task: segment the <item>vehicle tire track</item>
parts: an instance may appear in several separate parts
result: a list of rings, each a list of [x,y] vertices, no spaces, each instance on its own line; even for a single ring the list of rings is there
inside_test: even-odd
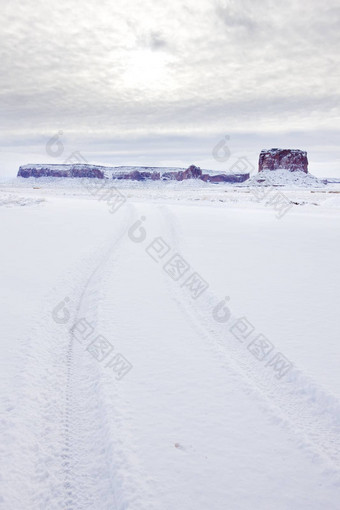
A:
[[[105,443],[109,436],[104,407],[101,405],[100,386],[100,373],[99,368],[88,352],[76,340],[72,326],[70,330],[66,359],[65,401],[62,461],[64,484],[64,492],[65,510],[77,510],[85,508],[98,508],[98,498],[107,499],[106,503],[99,502],[101,510],[118,508],[113,480],[110,480],[108,464],[112,462],[110,447]],[[133,207],[127,204],[127,212],[120,230],[104,256],[84,282],[79,298],[76,304],[72,324],[74,325],[84,316],[96,331],[97,325],[97,311],[101,280],[108,262],[112,260],[126,235],[127,226],[132,215]],[[107,473],[98,480],[98,473]],[[103,462],[107,465],[107,469],[103,468]]]
[[[219,360],[223,360],[225,366],[239,374],[245,390],[249,393],[260,395],[264,409],[275,423],[280,422],[295,438],[300,446],[302,445],[311,453],[312,457],[318,457],[332,474],[335,483],[340,483],[340,401],[333,395],[328,393],[314,381],[294,366],[284,378],[278,380],[270,370],[253,358],[245,346],[237,342],[228,329],[237,318],[231,314],[228,324],[220,324],[213,319],[212,310],[221,300],[211,292],[207,291],[196,301],[189,298],[182,289],[171,281],[164,273],[170,291],[182,312],[190,321],[199,334],[205,338]],[[163,217],[165,231],[168,235],[167,240],[171,239],[171,246],[180,252],[179,240],[176,227],[177,219],[167,206],[161,206],[160,210]]]

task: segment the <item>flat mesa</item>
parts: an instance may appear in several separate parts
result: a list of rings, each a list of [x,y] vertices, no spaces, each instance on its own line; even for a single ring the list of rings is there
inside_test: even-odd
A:
[[[58,165],[29,164],[20,167],[17,176],[25,178],[33,177],[90,178],[143,181],[149,180],[154,181],[170,181],[168,180],[181,181],[195,179],[206,182],[217,183],[221,182],[238,183],[246,181],[250,176],[249,172],[227,172],[219,173],[209,170],[203,170],[194,165],[190,165],[187,169],[183,168],[120,166],[116,167],[102,166],[87,164],[68,164]]]

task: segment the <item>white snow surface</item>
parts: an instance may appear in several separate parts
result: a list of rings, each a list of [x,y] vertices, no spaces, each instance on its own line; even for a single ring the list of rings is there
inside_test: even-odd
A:
[[[110,183],[114,194],[118,190],[126,199],[118,210],[110,213],[110,202],[73,179],[19,179],[0,185],[1,284],[0,457],[0,508],[7,510],[81,510],[85,509],[106,510],[291,510],[338,510],[340,498],[340,317],[338,311],[340,281],[339,262],[340,234],[340,185],[304,188],[292,184],[283,188],[290,209],[280,218],[267,194],[262,200],[248,187],[200,183],[193,181],[174,183]],[[119,352],[133,365],[123,379],[107,364]],[[196,272],[209,286],[196,300],[185,280]],[[264,336],[271,350],[262,361],[251,352],[251,342]],[[269,361],[280,352],[290,368],[280,379],[278,367]],[[167,263],[180,254],[186,273],[177,280],[176,266]],[[81,337],[69,330],[83,318],[90,327]],[[235,333],[242,317],[249,336]],[[100,339],[112,351],[94,349]]]
[[[285,169],[276,169],[275,171],[265,170],[258,173],[245,182],[244,184],[248,186],[255,185],[269,185],[291,187],[324,187],[325,185],[322,179],[316,177],[309,173],[305,173],[302,171],[292,171]]]
[[[19,194],[7,193],[1,193],[0,198],[0,207],[3,206],[7,207],[20,206],[30,206],[40,204],[40,203],[45,201],[45,198],[26,197]]]

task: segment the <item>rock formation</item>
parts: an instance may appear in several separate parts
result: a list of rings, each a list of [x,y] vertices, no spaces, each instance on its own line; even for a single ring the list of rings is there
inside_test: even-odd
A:
[[[199,167],[192,165],[185,169],[176,169],[145,167],[108,167],[86,164],[67,164],[57,165],[27,165],[19,167],[18,177],[28,178],[31,177],[56,177],[79,178],[92,178],[143,181],[148,180],[161,180],[165,181],[172,180],[180,181],[192,179],[197,179],[206,182],[216,183],[223,182],[238,183],[243,182],[249,178],[249,173],[224,173],[226,174],[203,173]]]
[[[302,151],[297,149],[283,149],[273,148],[269,150],[262,150],[260,154],[259,161],[259,172],[264,170],[268,170],[273,171],[279,169],[286,169],[292,172],[297,171],[303,171],[304,173],[308,173],[308,165],[307,152]]]
[[[72,165],[55,165],[51,164],[44,165],[39,164],[35,165],[25,165],[20,167],[17,176],[26,178],[33,177],[39,178],[40,177],[56,177],[79,178],[95,178],[104,179],[105,175],[104,171],[104,167],[102,167],[91,165],[78,164]]]

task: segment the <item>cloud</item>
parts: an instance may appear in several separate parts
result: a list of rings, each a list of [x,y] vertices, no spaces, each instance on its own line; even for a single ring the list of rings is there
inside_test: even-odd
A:
[[[1,72],[2,135],[12,139],[28,140],[45,136],[59,129],[84,139],[87,135],[136,137],[146,137],[161,133],[163,137],[196,135],[208,137],[226,133],[264,133],[315,130],[336,130],[339,125],[340,112],[339,71],[340,38],[339,33],[340,8],[337,0],[328,0],[326,4],[313,0],[307,4],[301,0],[289,0],[279,3],[273,0],[254,1],[250,0],[189,0],[184,4],[179,0],[164,4],[151,0],[128,4],[122,0],[96,2],[92,0],[62,0],[56,3],[49,0],[13,0],[2,7],[2,30],[0,36]]]

